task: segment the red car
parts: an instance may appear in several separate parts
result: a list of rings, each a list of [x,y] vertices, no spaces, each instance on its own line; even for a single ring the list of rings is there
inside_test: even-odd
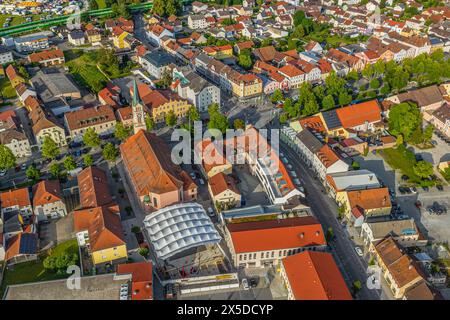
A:
[[[417,201],[416,200],[415,205],[417,208],[421,208],[422,204],[421,205],[421,201]]]

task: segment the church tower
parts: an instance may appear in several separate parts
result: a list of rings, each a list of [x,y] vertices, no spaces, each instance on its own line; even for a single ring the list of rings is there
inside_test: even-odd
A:
[[[132,108],[133,122],[134,134],[136,134],[140,129],[146,130],[145,117],[145,115],[142,102],[139,95],[138,87],[135,79],[133,82],[133,91]]]

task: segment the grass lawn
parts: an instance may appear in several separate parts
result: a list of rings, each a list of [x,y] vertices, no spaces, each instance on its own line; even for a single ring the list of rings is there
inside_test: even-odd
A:
[[[96,93],[102,89],[103,89],[107,82],[107,78],[99,71],[96,65],[96,61],[92,60],[89,55],[83,53],[81,54],[77,51],[74,50],[70,51],[65,51],[67,61],[66,64],[69,68],[70,72],[74,78],[80,85],[88,87],[91,91]]]
[[[21,16],[5,14],[0,14],[0,29],[2,28],[4,23],[5,23],[7,18],[11,16],[12,20],[9,24],[9,26],[14,26],[22,24],[27,22],[26,19],[27,16]],[[45,16],[45,14],[34,14],[28,16],[32,17],[32,21],[39,21],[42,16]]]
[[[5,77],[5,78],[0,79],[0,90],[2,95],[4,99],[11,99],[16,97],[17,95],[15,90],[12,86],[10,82],[6,76]]]
[[[394,149],[393,147],[388,149],[384,149],[380,153],[389,165],[394,169],[399,169],[402,174],[406,175],[410,178],[409,181],[417,183],[420,183],[421,179],[413,172],[413,167],[416,163],[416,161],[414,153],[406,149],[401,150],[398,148]]]
[[[49,255],[45,253],[39,256],[38,260],[17,264],[11,270],[6,270],[0,291],[0,298],[3,297],[4,291],[8,285],[19,284],[42,281],[47,281],[69,277],[69,274],[62,274],[54,273],[44,269],[43,264],[43,260]],[[78,254],[78,247],[76,239],[73,239],[62,243],[51,249],[51,254],[58,254],[63,252],[66,250],[70,253],[74,253]]]

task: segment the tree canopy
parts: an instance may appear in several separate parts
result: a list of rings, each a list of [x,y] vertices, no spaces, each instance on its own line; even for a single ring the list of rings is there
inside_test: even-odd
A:
[[[48,159],[54,160],[60,153],[60,149],[56,143],[51,137],[47,136],[46,136],[42,144],[41,148],[42,156]]]
[[[229,127],[229,123],[227,117],[220,112],[219,105],[215,103],[212,103],[208,108],[208,112],[210,120],[209,119],[208,128],[211,129],[217,129],[221,131],[223,133],[227,132],[226,131]]]
[[[420,126],[422,121],[420,111],[418,107],[414,104],[409,102],[405,102],[393,106],[389,112],[388,123],[389,129],[392,134],[396,136],[401,135],[403,136],[404,141],[409,142],[412,135],[415,130]]]
[[[83,136],[83,141],[85,145],[92,147],[97,147],[99,146],[101,141],[100,140],[99,136],[91,126],[90,128],[88,128]]]
[[[119,155],[119,152],[117,148],[111,143],[107,143],[103,149],[102,154],[104,159],[111,162],[116,160]]]
[[[14,154],[12,152],[10,148],[4,145],[0,145],[0,169],[2,170],[6,170],[10,169],[14,167],[16,163],[16,158]]]

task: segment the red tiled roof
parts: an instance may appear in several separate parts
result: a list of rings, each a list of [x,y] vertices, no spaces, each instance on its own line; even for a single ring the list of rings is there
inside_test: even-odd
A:
[[[23,207],[27,206],[31,206],[31,203],[29,195],[28,188],[24,187],[26,188],[15,189],[9,190],[1,193],[0,196],[1,204],[1,208],[6,208],[16,206]]]
[[[282,261],[291,289],[296,300],[352,300],[352,297],[337,265],[333,258],[332,254],[324,252],[306,251],[284,258]]]
[[[60,184],[58,180],[44,180],[33,186],[33,205],[34,207],[59,201],[63,201],[63,196],[61,191]]]
[[[328,168],[339,160],[341,160],[339,158],[333,150],[326,144],[321,147],[317,153],[317,155],[319,159],[323,164],[326,168]]]
[[[381,109],[376,99],[369,101],[352,105],[337,109],[336,110],[338,117],[342,124],[344,128],[350,128],[362,125],[366,122],[371,123],[381,121]]]
[[[64,58],[64,54],[62,50],[58,49],[54,49],[56,50],[48,50],[40,52],[33,53],[28,56],[28,58],[31,63],[44,61],[59,58]]]
[[[238,223],[231,223],[226,226],[230,234],[234,249],[237,254],[242,253],[295,248],[300,247],[317,246],[326,245],[326,241],[323,232],[322,227],[318,221],[312,216],[288,218],[287,219]]]
[[[131,274],[132,290],[132,300],[153,300],[153,285],[152,262],[137,262],[135,263],[121,264],[117,266],[117,274],[122,275],[127,274]]]
[[[80,197],[80,204],[82,208],[90,208],[107,205],[113,202],[109,189],[108,184],[107,177],[106,173],[102,170],[93,166],[89,166],[91,167],[86,168],[79,173],[77,177],[79,189]]]
[[[94,125],[111,122],[116,120],[112,107],[108,105],[102,105],[104,106],[93,107],[81,109],[74,111],[64,113],[69,131],[70,130],[75,130],[83,128],[88,128]]]
[[[346,192],[348,197],[351,209],[355,207],[358,207],[366,210],[391,207],[391,203],[388,188],[384,187],[385,188],[381,188],[362,190],[358,190]]]
[[[232,178],[228,176],[221,172],[220,173],[213,175],[215,176],[210,177],[208,182],[211,188],[212,193],[215,197],[225,191],[230,190],[237,194],[240,194],[240,192],[237,188]]]

